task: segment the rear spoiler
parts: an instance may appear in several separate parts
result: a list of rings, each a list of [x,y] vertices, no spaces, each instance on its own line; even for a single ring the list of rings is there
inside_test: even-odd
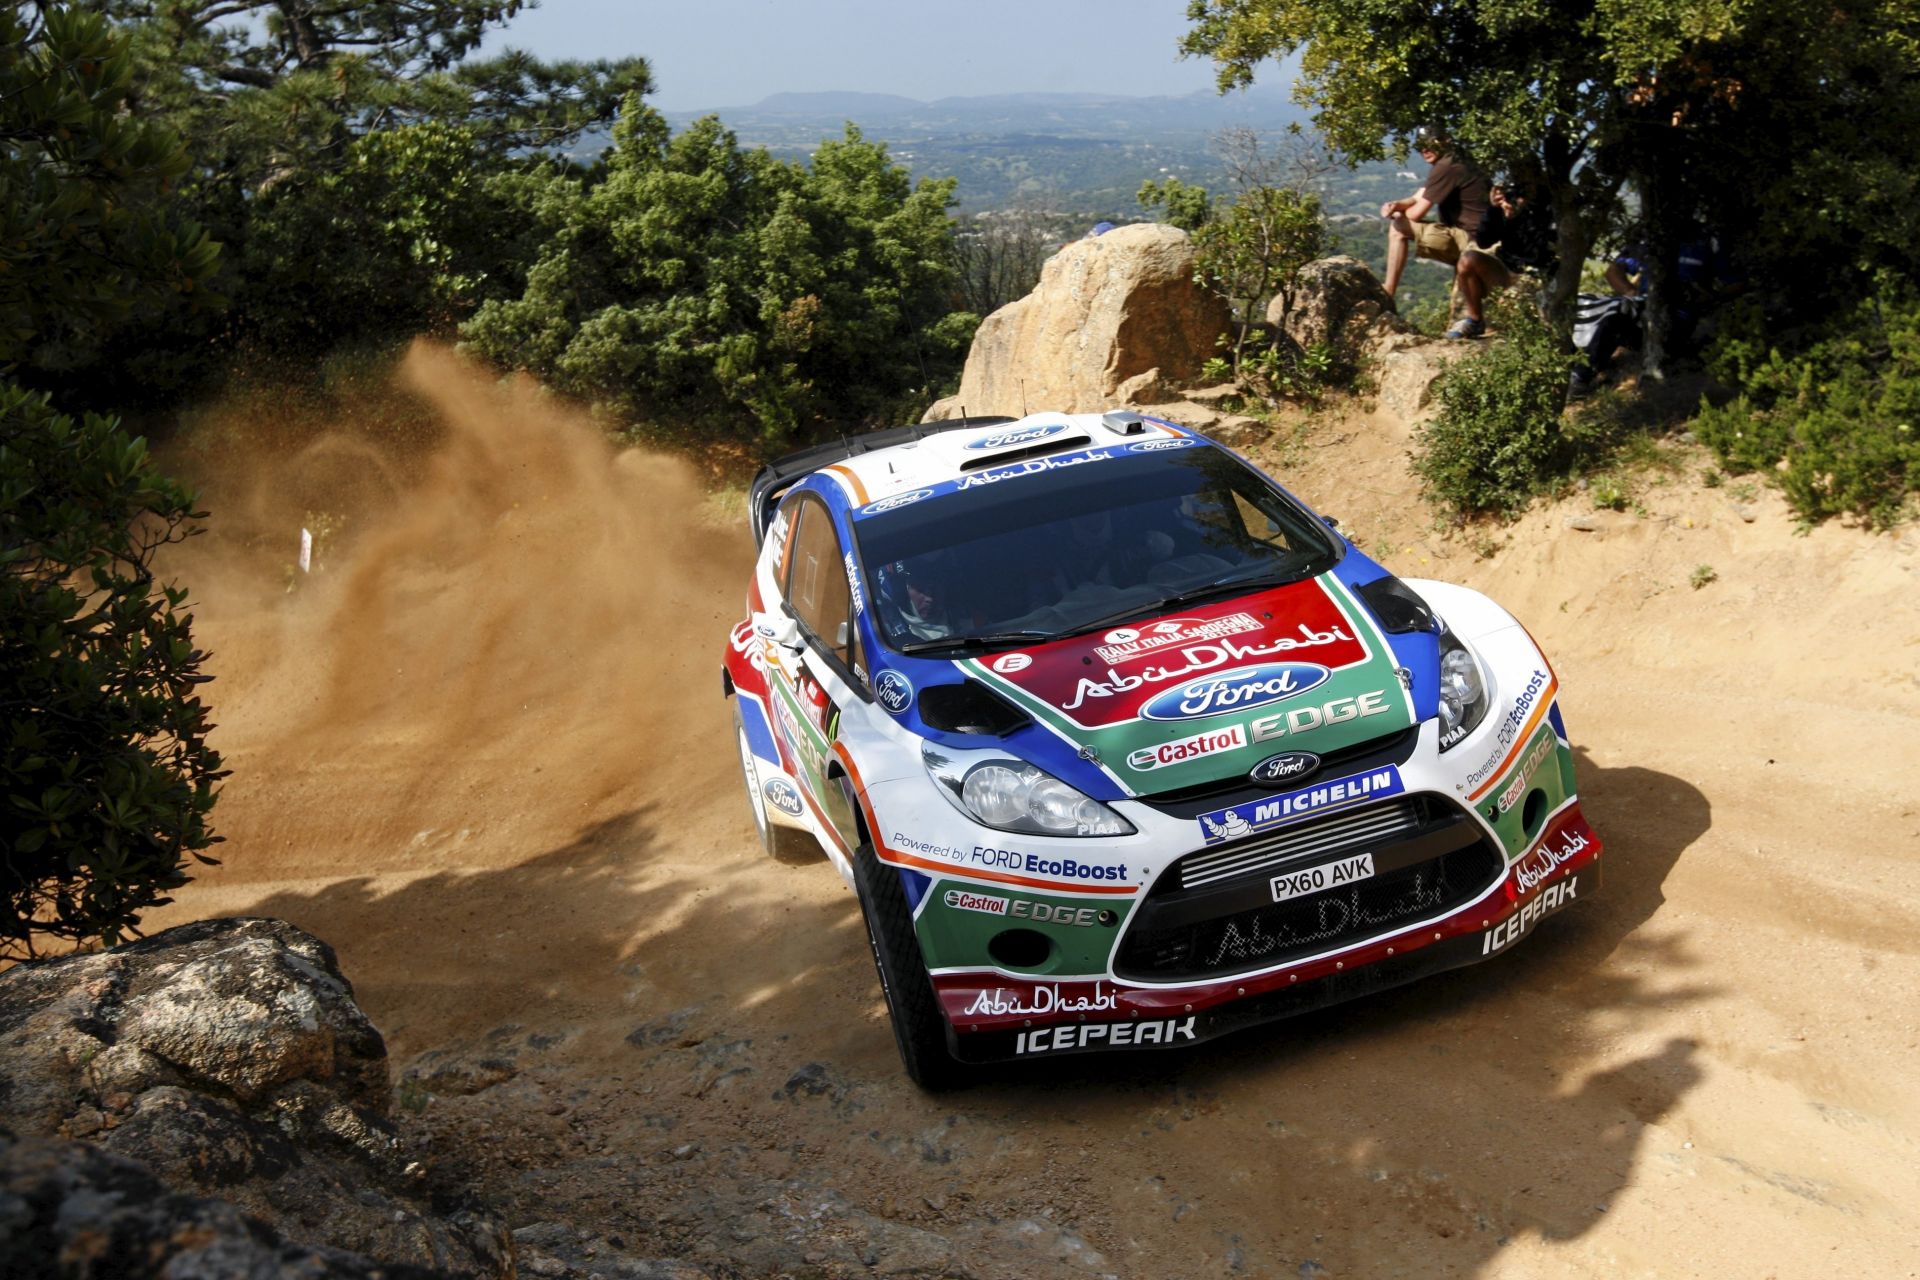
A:
[[[756,547],[763,539],[776,505],[786,490],[810,474],[855,456],[906,443],[911,443],[945,431],[1003,424],[1016,420],[1007,416],[973,416],[876,430],[796,450],[766,464],[756,475],[749,490],[748,511]]]

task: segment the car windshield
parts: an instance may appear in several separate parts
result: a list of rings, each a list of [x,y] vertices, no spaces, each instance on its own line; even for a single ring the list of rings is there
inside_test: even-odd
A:
[[[1130,454],[1013,478],[868,517],[855,524],[856,539],[873,591],[875,620],[885,644],[904,653],[1030,644],[1244,590],[1300,580],[1324,572],[1338,558],[1340,544],[1317,519],[1225,450],[1199,446]]]

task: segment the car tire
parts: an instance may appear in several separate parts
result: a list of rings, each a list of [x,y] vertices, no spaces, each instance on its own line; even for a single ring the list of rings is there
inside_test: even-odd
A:
[[[854,859],[855,878],[870,944],[899,1053],[907,1075],[922,1089],[931,1092],[949,1091],[963,1083],[960,1064],[952,1056],[947,1046],[946,1024],[915,934],[912,913],[896,870],[879,862],[870,844],[862,844]]]
[[[744,783],[757,834],[764,852],[784,865],[804,865],[820,861],[825,857],[817,842],[809,833],[773,823],[768,813],[757,767],[744,726],[743,716],[736,700],[734,708],[736,736]]]

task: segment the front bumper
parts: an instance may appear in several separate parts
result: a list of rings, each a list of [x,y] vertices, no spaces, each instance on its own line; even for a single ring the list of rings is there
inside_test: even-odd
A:
[[[1136,983],[1114,978],[1051,981],[1014,978],[997,971],[946,971],[932,975],[947,1020],[950,1050],[963,1062],[986,1062],[1064,1053],[1189,1045],[1261,1023],[1300,1014],[1488,959],[1510,948],[1547,916],[1591,896],[1600,889],[1600,842],[1574,804],[1556,815],[1529,854],[1511,865],[1493,891],[1440,918],[1425,920],[1341,950],[1305,957],[1277,968],[1177,985]]]

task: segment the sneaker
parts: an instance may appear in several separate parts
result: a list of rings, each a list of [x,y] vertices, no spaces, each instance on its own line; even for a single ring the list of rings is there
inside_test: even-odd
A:
[[[1444,336],[1450,339],[1474,339],[1482,336],[1485,331],[1484,321],[1470,317],[1462,317],[1447,330]]]

